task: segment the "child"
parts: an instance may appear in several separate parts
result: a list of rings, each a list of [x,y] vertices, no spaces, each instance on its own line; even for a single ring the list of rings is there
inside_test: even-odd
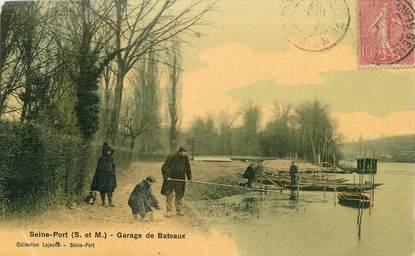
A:
[[[102,156],[99,158],[95,174],[92,181],[91,187],[91,191],[99,191],[101,196],[102,206],[106,206],[105,201],[105,197],[108,197],[108,207],[114,207],[112,199],[114,191],[116,187],[116,173],[114,161],[112,157],[114,150],[108,143],[104,142],[102,149]]]
[[[158,209],[159,209],[158,202],[156,198],[153,194],[151,189],[151,185],[155,183],[156,179],[152,176],[148,176],[146,179],[137,184],[131,194],[129,199],[128,204],[131,207],[134,218],[137,218],[138,213],[143,221],[149,221],[145,214],[152,212],[152,207]]]

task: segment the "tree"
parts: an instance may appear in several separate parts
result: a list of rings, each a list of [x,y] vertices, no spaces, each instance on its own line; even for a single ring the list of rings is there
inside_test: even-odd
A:
[[[260,151],[259,148],[259,140],[258,133],[260,122],[261,115],[259,107],[252,104],[248,104],[243,111],[242,116],[243,120],[243,124],[239,129],[237,141],[238,149],[240,154],[253,155],[258,155]]]
[[[137,63],[137,68],[135,90],[135,94],[137,106],[137,109],[140,113],[141,118],[147,128],[144,133],[139,139],[140,141],[141,150],[145,152],[152,152],[160,148],[160,112],[159,114],[160,106],[159,84],[160,82],[158,61],[154,53],[150,51],[146,54],[146,58]]]
[[[320,164],[325,161],[330,162],[333,158],[333,153],[337,152],[338,142],[339,144],[339,138],[337,135],[335,122],[331,119],[328,106],[323,104],[318,100],[304,102],[296,108],[296,114],[295,121],[298,127],[302,147],[299,148],[299,152],[304,159],[312,160],[316,164]]]
[[[119,126],[119,131],[124,138],[123,141],[129,139],[129,145],[130,149],[134,149],[137,137],[144,133],[147,129],[147,127],[143,120],[138,119],[139,112],[138,114],[139,109],[137,109],[137,104],[135,101],[136,97],[129,97],[123,104],[122,113]]]
[[[210,3],[205,5],[205,0],[192,0],[188,4],[180,5],[182,1],[176,0],[164,0],[160,1],[150,0],[141,0],[135,5],[129,4],[127,0],[113,0],[115,5],[115,17],[109,24],[115,35],[115,45],[116,49],[127,48],[124,52],[118,51],[116,58],[116,82],[114,90],[114,102],[111,114],[111,125],[109,129],[112,143],[116,143],[116,136],[125,78],[127,74],[134,66],[139,61],[149,52],[158,53],[163,51],[170,46],[167,45],[168,41],[191,29],[195,24],[196,26],[206,12],[210,10],[212,6]]]
[[[260,142],[261,150],[264,155],[269,156],[285,157],[289,156],[293,157],[295,153],[296,140],[294,135],[295,131],[292,122],[292,111],[290,105],[286,106],[275,104],[274,119],[267,123],[265,128],[260,137]]]
[[[194,138],[195,150],[194,154],[217,154],[217,138],[219,137],[213,120],[211,117],[205,119],[201,118],[197,118],[192,122],[191,127],[189,133],[190,133],[190,137]]]
[[[181,65],[181,55],[180,44],[178,40],[174,40],[172,48],[168,52],[168,75],[167,98],[168,103],[169,127],[169,143],[170,151],[173,152],[177,149],[178,145],[179,129],[179,116],[181,89],[180,85]]]
[[[7,76],[2,76],[7,82],[3,83],[1,93],[1,109],[4,109],[5,103],[8,99],[15,104],[14,112],[20,112],[20,120],[23,122],[29,122],[33,120],[38,122],[48,120],[51,109],[53,105],[53,101],[59,96],[58,91],[62,90],[62,84],[56,86],[60,71],[61,59],[57,58],[56,51],[56,46],[46,32],[47,25],[53,12],[40,2],[30,1],[22,2],[9,2],[4,5],[2,13],[2,35],[1,50],[2,54],[0,66],[1,73]]]
[[[234,153],[234,138],[235,134],[234,123],[238,116],[237,114],[232,114],[225,112],[221,112],[219,116],[219,143],[218,148],[220,152],[219,151],[220,154],[231,155]]]
[[[110,61],[108,66],[104,67],[102,78],[102,82],[104,87],[102,92],[103,100],[103,111],[101,117],[102,122],[100,124],[101,137],[107,142],[110,136],[109,131],[110,124],[111,102],[112,97],[113,93],[113,89],[115,84],[115,78],[113,70],[114,61]],[[105,52],[107,55],[111,53],[112,49],[113,41],[112,39],[105,47]],[[111,33],[111,31],[107,26],[103,28],[105,33]]]
[[[124,49],[113,50],[109,53],[105,54],[105,49],[113,35],[104,32],[103,27],[107,24],[106,20],[114,5],[108,0],[90,2],[89,0],[74,0],[65,5],[57,7],[59,11],[56,17],[65,19],[61,22],[56,22],[54,26],[59,26],[60,28],[55,27],[50,30],[53,34],[55,41],[58,44],[66,62],[66,67],[72,80],[76,86],[76,96],[75,111],[80,131],[82,136],[86,141],[90,141],[98,128],[99,98],[98,91],[99,83],[99,79],[104,69],[115,56]]]
[[[23,69],[21,63],[22,59],[18,49],[19,33],[21,24],[18,22],[19,18],[17,11],[20,5],[15,2],[5,2],[2,8],[0,18],[0,116],[17,110],[13,106],[9,106],[7,102],[10,97],[16,97],[18,91],[22,85],[21,80],[23,76]]]
[[[160,139],[160,118],[159,109],[160,105],[159,86],[159,79],[158,64],[157,60],[153,54],[150,51],[146,56],[146,58],[137,63],[133,72],[131,72],[129,78],[128,76],[129,81],[133,88],[131,93],[134,104],[133,108],[133,125],[135,130],[139,131],[139,133],[136,137],[140,144],[140,150],[147,152],[154,151],[161,146]]]

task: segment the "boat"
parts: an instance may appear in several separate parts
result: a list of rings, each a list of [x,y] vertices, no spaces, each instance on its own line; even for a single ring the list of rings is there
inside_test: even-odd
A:
[[[356,192],[360,190],[361,191],[368,191],[376,188],[379,186],[383,185],[383,183],[377,183],[372,186],[370,185],[364,185],[360,187],[357,186],[353,184],[340,184],[332,185],[334,184],[315,183],[313,184],[301,183],[298,186],[300,191],[322,191],[331,192],[335,191],[340,192]],[[283,189],[290,189],[292,188],[290,184],[282,184],[277,182],[278,185],[283,187]],[[268,185],[271,183],[265,183],[264,181],[264,184]]]
[[[339,204],[349,207],[358,208],[367,208],[371,206],[371,201],[369,197],[368,196],[361,193],[355,192],[338,192],[337,195]]]

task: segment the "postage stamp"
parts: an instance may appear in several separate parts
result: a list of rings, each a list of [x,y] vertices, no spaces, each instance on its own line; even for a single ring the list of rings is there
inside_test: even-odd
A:
[[[359,3],[359,63],[361,67],[374,67],[378,66],[403,67],[409,67],[414,66],[415,62],[414,45],[415,39],[414,4],[414,0],[360,0]]]

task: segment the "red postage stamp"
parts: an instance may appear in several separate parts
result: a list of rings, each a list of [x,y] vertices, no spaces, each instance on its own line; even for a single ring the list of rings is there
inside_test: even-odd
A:
[[[392,66],[405,67],[414,66],[415,62],[414,47],[415,37],[414,4],[414,0],[359,0],[359,30],[360,35],[359,46],[359,63],[362,67],[385,66]]]

